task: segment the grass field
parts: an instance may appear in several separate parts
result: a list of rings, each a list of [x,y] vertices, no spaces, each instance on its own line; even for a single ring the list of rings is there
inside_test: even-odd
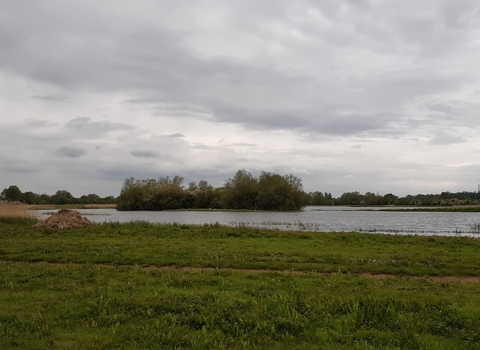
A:
[[[223,349],[480,349],[480,241],[474,238],[401,236],[348,233],[303,233],[260,230],[244,227],[169,225],[154,225],[140,222],[125,224],[106,223],[67,231],[31,229],[34,218],[0,218],[0,349]]]

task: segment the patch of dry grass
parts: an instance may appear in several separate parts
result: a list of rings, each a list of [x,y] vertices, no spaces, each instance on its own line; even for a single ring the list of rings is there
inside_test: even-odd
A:
[[[63,205],[51,204],[32,204],[28,206],[30,210],[53,210],[66,208],[67,209],[114,209],[116,208],[116,204],[67,204]]]
[[[29,210],[29,206],[22,203],[15,202],[1,201],[0,202],[0,217],[18,217],[33,218],[34,216]]]

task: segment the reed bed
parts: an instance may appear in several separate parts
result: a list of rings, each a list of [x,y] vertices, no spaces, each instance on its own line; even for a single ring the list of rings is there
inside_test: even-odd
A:
[[[30,206],[19,202],[0,201],[0,217],[9,218],[32,218],[36,217],[30,212]]]

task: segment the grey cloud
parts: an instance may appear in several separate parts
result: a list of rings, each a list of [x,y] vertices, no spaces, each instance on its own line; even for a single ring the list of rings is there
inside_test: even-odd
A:
[[[158,174],[154,169],[142,166],[137,164],[131,165],[107,164],[109,165],[96,169],[96,174],[102,179],[106,181],[114,181],[119,183],[132,176],[137,179],[158,178]]]
[[[190,148],[194,149],[205,150],[215,150],[216,148],[212,146],[209,146],[205,144],[201,143],[195,143],[190,145]]]
[[[309,129],[310,118],[330,119],[330,123],[313,121],[325,133],[346,134],[376,129],[375,124],[350,122],[350,128],[337,124],[338,114],[322,105],[318,113],[311,110],[319,97],[341,99],[369,106],[372,114],[395,110],[412,99],[457,88],[462,84],[460,75],[440,73],[438,69],[423,67],[379,74],[372,79],[351,79],[345,83],[332,76],[329,67],[321,68],[324,73],[321,80],[300,71],[276,69],[274,65],[268,67],[224,56],[206,58],[185,44],[189,31],[173,31],[149,22],[139,24],[136,17],[122,17],[125,21],[125,28],[118,28],[113,21],[107,21],[108,16],[91,5],[70,7],[62,4],[61,9],[67,13],[65,18],[50,18],[48,9],[32,3],[41,15],[36,18],[24,13],[19,14],[19,25],[25,25],[16,35],[29,37],[32,26],[29,21],[39,24],[43,35],[36,35],[28,45],[16,45],[11,55],[0,59],[1,64],[41,82],[50,83],[67,89],[84,88],[95,91],[138,89],[150,91],[151,97],[127,99],[127,103],[153,106],[153,116],[196,117],[212,107],[212,95],[232,106],[223,107],[214,102],[215,119],[243,125],[249,127]],[[306,2],[326,15],[332,22],[335,31],[343,31],[352,45],[375,51],[371,40],[376,35],[386,35],[380,38],[390,53],[400,39],[382,33],[404,35],[410,31],[416,36],[427,35],[432,19],[414,18],[414,25],[406,16],[418,5],[393,3],[394,10],[387,10],[384,5],[377,5],[364,1],[329,4]],[[333,34],[310,26],[306,27],[289,17],[291,6],[288,2],[261,4],[247,2],[235,5],[226,13],[233,18],[245,12],[252,13],[255,29],[267,20],[274,22],[283,21],[293,30],[299,30],[314,41],[309,56],[324,53],[325,43],[338,42]],[[67,123],[70,128],[93,131],[128,130],[127,126],[100,124],[84,118]],[[44,45],[44,56],[40,59],[31,51]],[[365,17],[357,15],[359,10],[370,19],[381,18],[380,25],[375,20],[365,21]],[[169,107],[154,107],[162,103],[175,103]],[[328,50],[327,63],[336,57]],[[51,31],[59,25],[65,26],[61,32]],[[259,31],[260,39],[269,39],[267,34]],[[464,2],[465,9],[471,9],[473,2]],[[87,23],[77,19],[82,17],[91,19]],[[322,86],[315,92],[311,87],[315,85]],[[305,105],[306,112],[299,109],[298,105]],[[50,38],[48,44],[42,41],[44,37]],[[274,41],[285,46],[279,39],[275,37]],[[431,2],[427,7],[438,8]],[[79,11],[73,17],[72,10]],[[428,42],[432,39],[428,36],[424,40]],[[397,8],[405,9],[398,14]],[[10,11],[16,12],[12,4]],[[385,19],[380,13],[388,14]],[[286,46],[288,52],[294,49]]]
[[[4,170],[8,172],[17,173],[38,173],[42,171],[43,169],[41,168],[28,165],[14,165],[10,166],[5,166]]]
[[[44,120],[40,120],[30,119],[29,121],[28,119],[26,125],[29,126],[36,128],[51,127],[56,126],[59,124]]]
[[[52,101],[59,102],[66,101],[67,99],[65,96],[61,95],[35,95],[31,97],[32,99],[48,101]]]
[[[142,25],[129,18],[125,24],[127,31],[116,28],[113,23],[103,20],[101,12],[95,13],[93,18],[84,13],[88,7],[79,10],[75,17],[91,18],[92,28],[88,29],[85,24],[76,19],[62,21],[62,31],[50,31],[51,25],[60,25],[57,18],[52,19],[54,24],[42,22],[49,20],[48,7],[37,9],[41,16],[29,18],[24,12],[18,12],[18,26],[24,26],[19,34],[28,37],[32,25],[30,21],[43,31],[32,39],[29,46],[19,45],[7,55],[0,59],[0,64],[27,75],[32,79],[69,89],[84,87],[95,90],[148,89],[155,91],[157,100],[166,101],[194,102],[205,100],[202,91],[212,94],[241,93],[237,90],[252,87],[268,89],[288,83],[292,86],[292,78],[272,69],[260,68],[254,65],[237,62],[230,58],[216,58],[206,59],[184,46],[184,38],[188,33],[175,32],[156,26]],[[44,55],[41,60],[33,53],[42,46]],[[43,37],[49,37],[49,42],[43,42]],[[67,40],[76,41],[75,45],[70,44]]]
[[[67,157],[82,157],[87,150],[63,145],[83,145],[78,139],[86,139],[103,148],[74,162],[76,167],[107,181],[117,181],[129,176],[156,177],[159,169],[175,169],[181,175],[228,173],[224,180],[242,166],[263,170],[286,167],[295,158],[298,171],[319,161],[318,167],[331,167],[336,162],[351,164],[363,157],[356,168],[361,168],[379,147],[355,148],[357,144],[384,137],[388,155],[379,154],[378,163],[402,157],[402,151],[420,144],[417,157],[419,163],[457,161],[447,146],[439,159],[431,159],[439,145],[467,142],[463,149],[475,149],[475,130],[480,110],[478,103],[478,34],[480,27],[480,4],[475,0],[400,0],[384,1],[350,0],[328,1],[305,0],[294,2],[286,0],[197,1],[184,4],[177,1],[140,1],[134,4],[123,0],[101,4],[97,1],[66,2],[61,0],[33,1],[4,0],[0,6],[0,75],[10,86],[0,86],[0,104],[11,122],[3,121],[0,132],[4,147],[40,159],[46,150],[55,150],[56,157],[41,160],[49,164],[45,172],[72,168],[72,179],[81,177]],[[356,183],[390,181],[385,173],[376,171],[363,177],[355,171]],[[389,183],[401,186],[423,186],[422,178],[398,173],[403,179]],[[271,136],[271,146],[254,145],[261,130],[267,139]],[[27,162],[9,164],[9,169],[23,170],[36,169]],[[340,173],[328,173],[330,179],[343,179],[352,169]],[[194,134],[187,125],[191,119],[199,130]],[[279,131],[286,131],[288,145],[284,145]],[[471,163],[471,156],[461,151],[463,161]],[[125,154],[130,155],[129,165],[121,166]],[[450,181],[451,176],[444,176],[441,181]],[[35,119],[22,122],[28,115]]]
[[[445,145],[457,143],[461,143],[466,142],[466,139],[458,135],[454,134],[450,132],[437,132],[437,134],[430,140],[430,144],[437,145]]]
[[[39,163],[35,161],[31,161],[26,159],[10,158],[5,158],[0,160],[2,165],[2,170],[6,172],[13,173],[39,173],[44,169],[44,165]]]
[[[152,117],[167,117],[190,118],[201,118],[205,119],[208,118],[208,110],[204,107],[185,104],[170,104],[166,105],[156,106],[151,109],[153,110]]]
[[[109,132],[118,131],[126,131],[135,129],[134,126],[122,123],[115,123],[108,121],[92,121],[91,118],[79,116],[73,119],[72,119],[65,124],[65,127],[68,129],[86,133],[88,136],[101,135]]]
[[[463,111],[462,108],[455,107],[447,104],[433,103],[431,104],[424,105],[425,108],[435,112],[440,112],[444,114],[453,115],[457,116],[462,114]]]
[[[141,98],[124,100],[123,103],[138,104],[144,105],[147,104],[156,104],[165,102],[165,98],[149,97],[147,98]]]
[[[454,2],[446,0],[441,2],[440,11],[443,17],[445,24],[449,27],[457,29],[465,28],[467,26],[471,26],[480,16],[479,5],[477,1],[467,0],[458,0]]]
[[[248,147],[255,147],[258,145],[251,143],[235,143],[231,145],[234,145],[232,146]]]
[[[407,69],[388,72],[377,77],[370,82],[361,82],[366,84],[362,87],[357,84],[360,89],[364,90],[362,94],[364,98],[368,99],[371,105],[375,105],[381,108],[391,108],[395,106],[401,106],[410,101],[424,97],[447,92],[453,89],[460,89],[465,82],[461,77],[455,74],[442,73],[425,69],[421,70],[417,69]]]
[[[267,129],[271,128],[276,129],[296,129],[301,128],[312,123],[309,119],[302,117],[303,111],[297,111],[298,114],[291,110],[269,108],[260,109],[262,108],[249,108],[241,106],[224,104],[225,103],[216,103],[212,105],[213,118],[217,121],[239,124],[248,128],[257,129]]]
[[[159,158],[160,155],[159,152],[155,151],[145,150],[132,150],[131,152],[131,156],[132,155],[139,158]]]
[[[316,110],[307,110],[261,109],[250,109],[238,106],[221,104],[218,104],[212,108],[215,120],[225,122],[236,123],[250,129],[268,129],[295,130],[303,133],[316,134],[325,134],[342,136],[356,134],[368,134],[372,135],[379,134],[402,134],[403,130],[396,130],[390,127],[392,122],[403,120],[403,115],[392,113],[350,114],[342,114],[328,109],[324,112]]]
[[[396,131],[388,128],[389,120],[384,114],[363,115],[357,114],[350,114],[348,115],[339,115],[328,118],[325,121],[320,118],[316,121],[314,130],[325,134],[336,135],[344,135],[361,134],[374,135],[378,133],[384,133],[388,130],[388,132],[393,134]]]
[[[81,157],[87,153],[86,150],[85,150],[81,148],[65,146],[66,147],[61,147],[56,149],[55,152],[56,153],[58,157],[77,158]]]

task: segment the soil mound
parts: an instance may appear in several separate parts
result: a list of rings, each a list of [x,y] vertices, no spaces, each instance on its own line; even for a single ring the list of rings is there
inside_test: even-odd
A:
[[[33,226],[35,228],[50,228],[69,229],[82,226],[87,226],[92,225],[91,221],[81,215],[78,211],[66,209],[60,209],[57,213],[42,221],[38,223]]]

